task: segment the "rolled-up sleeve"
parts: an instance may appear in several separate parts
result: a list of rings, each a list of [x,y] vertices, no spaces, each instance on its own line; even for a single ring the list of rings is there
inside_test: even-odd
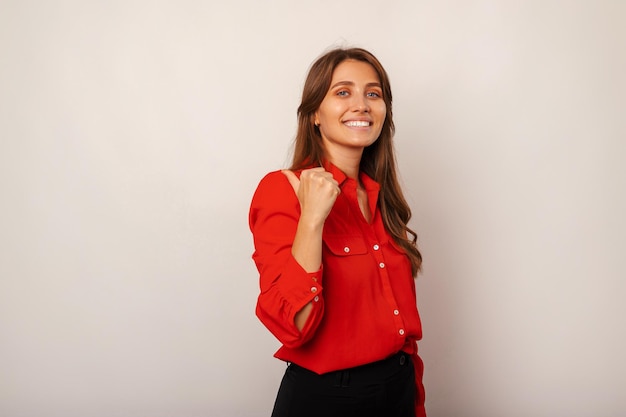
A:
[[[283,345],[293,348],[303,345],[313,336],[322,318],[324,309],[323,288],[323,269],[313,272],[306,272],[294,258],[291,251],[300,215],[299,202],[288,180],[279,170],[262,179],[253,197],[249,214],[249,223],[253,236],[255,249],[253,258],[260,275],[260,294],[257,301],[256,313],[260,320]],[[314,306],[301,332],[295,325],[295,314],[304,307],[310,302]]]

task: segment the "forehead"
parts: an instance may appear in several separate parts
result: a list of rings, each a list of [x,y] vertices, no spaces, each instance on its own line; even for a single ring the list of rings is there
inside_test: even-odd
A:
[[[346,81],[369,83],[380,83],[380,80],[376,71],[369,63],[350,59],[342,62],[336,67],[333,73],[331,85],[337,82]]]

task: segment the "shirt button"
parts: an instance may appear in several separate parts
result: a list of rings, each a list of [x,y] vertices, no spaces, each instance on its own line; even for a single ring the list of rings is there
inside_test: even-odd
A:
[[[393,314],[397,316],[398,314],[399,316],[399,310],[395,309],[393,312]]]
[[[399,332],[400,335],[404,335],[405,333],[404,329],[400,329]]]
[[[311,287],[310,291],[313,293],[316,293],[317,291],[317,287]]]
[[[382,261],[380,264],[379,262],[379,267],[382,268],[386,267],[385,266],[385,265]]]
[[[350,252],[350,248],[346,246],[345,248],[344,246],[344,251],[345,253],[349,253]]]
[[[379,250],[379,246],[380,245],[376,244],[374,246],[373,244],[373,248],[375,251]]]
[[[314,299],[315,302],[318,302],[319,300],[319,296],[315,296]]]

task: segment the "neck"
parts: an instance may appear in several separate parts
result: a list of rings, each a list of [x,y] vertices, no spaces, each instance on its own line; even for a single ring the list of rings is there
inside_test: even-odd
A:
[[[328,160],[350,178],[358,180],[360,168],[360,164],[362,153],[362,149],[357,154],[356,152],[347,154],[346,153],[338,154],[334,154],[329,152],[326,156]]]

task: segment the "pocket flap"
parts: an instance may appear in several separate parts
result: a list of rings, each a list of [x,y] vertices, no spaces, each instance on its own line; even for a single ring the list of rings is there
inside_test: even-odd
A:
[[[361,255],[367,253],[367,246],[362,237],[356,236],[327,236],[323,238],[325,244],[332,253],[337,256],[342,256]]]

